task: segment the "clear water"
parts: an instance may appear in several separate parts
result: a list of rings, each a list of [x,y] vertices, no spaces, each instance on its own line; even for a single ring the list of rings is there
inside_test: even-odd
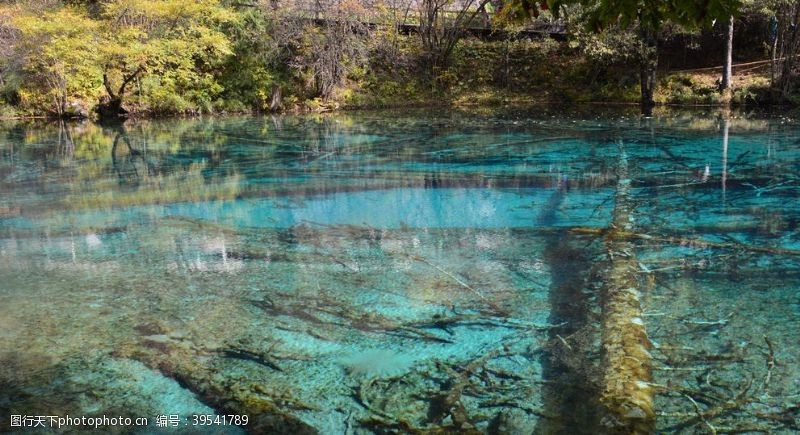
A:
[[[148,427],[104,427],[104,431],[154,433],[156,415],[179,415],[182,421],[172,432],[236,433],[259,426],[286,433],[306,430],[329,434],[450,430],[489,433],[598,433],[597,393],[602,374],[598,264],[607,256],[602,238],[586,230],[609,227],[621,146],[630,158],[636,232],[656,239],[636,239],[648,332],[653,343],[658,432],[762,431],[790,434],[800,430],[800,229],[800,124],[787,118],[754,116],[726,119],[714,114],[690,113],[643,119],[623,112],[603,115],[519,111],[514,113],[370,112],[325,116],[200,119],[138,122],[122,126],[27,123],[2,125],[0,138],[0,425],[11,431],[11,415],[129,416],[150,418]],[[191,415],[249,414],[249,426],[192,426]]]

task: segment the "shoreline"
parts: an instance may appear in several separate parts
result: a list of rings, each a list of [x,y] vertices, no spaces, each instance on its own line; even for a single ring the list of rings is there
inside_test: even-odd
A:
[[[641,103],[621,101],[597,101],[575,102],[529,101],[522,100],[495,104],[478,102],[472,103],[445,103],[432,101],[428,103],[393,105],[360,105],[346,106],[325,110],[303,110],[293,109],[270,112],[266,111],[219,112],[197,113],[147,114],[129,116],[116,119],[100,119],[96,117],[62,117],[42,115],[27,115],[6,117],[0,116],[0,122],[15,122],[33,121],[80,123],[87,121],[103,125],[112,125],[118,123],[157,120],[194,119],[207,117],[220,118],[240,116],[288,116],[323,115],[341,113],[353,113],[369,111],[383,111],[441,109],[451,110],[482,109],[495,109],[562,108],[572,108],[577,109],[590,107],[599,108],[605,107],[639,109]],[[687,110],[716,109],[734,111],[750,110],[762,113],[780,109],[792,111],[800,108],[796,105],[782,103],[749,105],[745,104],[681,103],[657,103],[650,110],[666,109]]]

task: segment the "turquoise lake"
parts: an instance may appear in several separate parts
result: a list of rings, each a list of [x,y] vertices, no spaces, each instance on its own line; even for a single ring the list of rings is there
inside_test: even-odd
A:
[[[334,434],[411,433],[602,433],[605,427],[597,408],[603,376],[601,266],[607,257],[621,158],[627,159],[634,247],[644,322],[649,337],[657,433],[798,433],[800,420],[800,121],[776,115],[681,112],[645,118],[624,109],[600,113],[534,109],[471,113],[446,111],[364,112],[324,115],[203,118],[129,122],[108,127],[90,123],[0,122],[0,431],[27,432],[12,416],[118,416],[149,419],[147,426],[105,426],[102,433],[311,433]],[[86,427],[56,428],[48,426],[38,432],[96,433]],[[178,416],[179,422],[159,429],[157,416]],[[246,426],[224,421],[230,415],[248,416]]]

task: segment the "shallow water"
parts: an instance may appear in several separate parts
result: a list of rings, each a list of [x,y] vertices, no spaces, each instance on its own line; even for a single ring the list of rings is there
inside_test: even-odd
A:
[[[761,431],[790,434],[800,430],[800,293],[800,144],[800,124],[787,118],[760,116],[726,118],[696,113],[643,119],[625,114],[576,115],[518,111],[513,113],[369,112],[329,116],[226,118],[136,122],[113,127],[84,124],[7,124],[0,129],[0,426],[13,431],[11,415],[149,417],[148,427],[104,427],[104,431],[153,433],[158,415],[179,415],[180,423],[169,432],[238,432],[259,427],[283,432],[372,433],[446,430],[497,433],[596,433],[603,430],[597,403],[602,376],[600,266],[608,253],[598,230],[609,229],[614,207],[618,164],[624,150],[630,169],[636,247],[646,327],[652,343],[658,432]],[[248,426],[194,425],[193,415],[248,414]]]

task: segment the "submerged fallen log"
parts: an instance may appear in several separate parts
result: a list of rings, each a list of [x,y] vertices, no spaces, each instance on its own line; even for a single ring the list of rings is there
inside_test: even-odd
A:
[[[289,294],[281,293],[282,303],[277,303],[267,297],[262,300],[248,300],[249,303],[263,310],[271,315],[292,317],[316,327],[324,327],[331,328],[342,327],[369,333],[381,333],[414,339],[418,339],[441,343],[452,343],[451,339],[431,333],[411,323],[405,323],[386,317],[377,312],[365,311],[344,304],[335,298],[321,294],[317,294],[314,300],[298,299]]]
[[[634,246],[628,234],[633,234],[633,208],[630,198],[630,182],[625,151],[621,149],[618,180],[615,197],[615,205],[611,229],[604,234],[607,253],[607,265],[602,272],[602,342],[604,354],[603,365],[603,377],[600,401],[603,414],[601,423],[612,433],[652,433],[655,426],[655,415],[653,403],[653,390],[650,384],[652,377],[652,357],[647,349],[650,345],[643,321],[644,316],[637,278],[639,270],[638,263],[633,252]]]
[[[800,256],[800,250],[784,248],[764,246],[752,246],[741,243],[730,243],[710,241],[696,238],[672,236],[662,236],[638,233],[629,229],[621,228],[614,224],[609,228],[579,227],[570,228],[569,231],[576,234],[593,235],[599,235],[610,237],[613,233],[613,237],[619,239],[639,240],[691,247],[736,250],[755,253],[788,256]]]
[[[283,398],[272,398],[261,384],[248,384],[239,380],[224,379],[218,376],[212,366],[208,365],[205,356],[192,349],[169,340],[160,340],[156,342],[145,340],[138,345],[121,349],[114,356],[137,360],[168,377],[174,379],[197,396],[201,401],[213,409],[220,415],[238,415],[249,416],[243,428],[246,432],[259,434],[268,433],[317,434],[317,430],[297,417],[286,411],[280,403],[287,401]]]

